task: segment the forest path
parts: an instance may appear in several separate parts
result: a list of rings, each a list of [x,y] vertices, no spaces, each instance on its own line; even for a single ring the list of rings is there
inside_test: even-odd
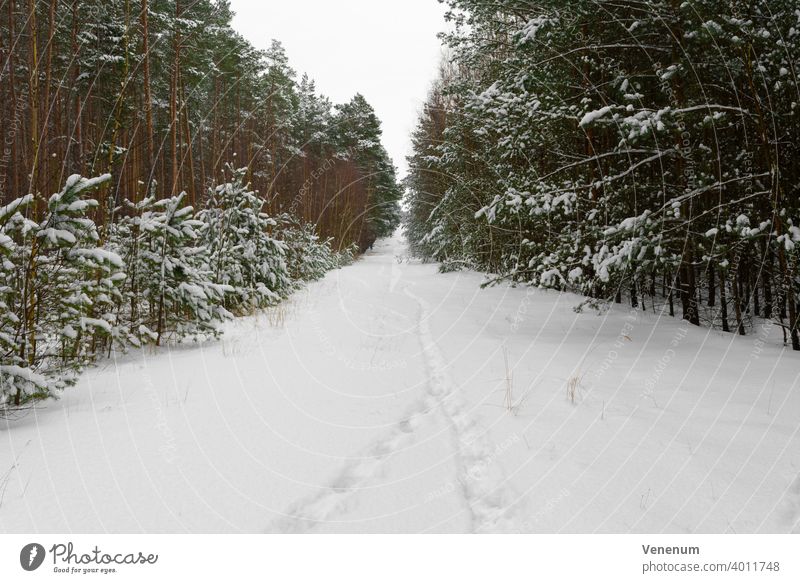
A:
[[[382,530],[397,519],[403,522],[435,499],[438,507],[451,509],[434,526],[450,523],[459,525],[458,531],[487,532],[513,530],[513,524],[506,516],[513,499],[503,490],[506,486],[502,471],[492,464],[491,448],[481,427],[472,419],[470,408],[448,371],[448,365],[431,332],[429,321],[432,315],[430,303],[413,292],[418,283],[417,278],[430,276],[428,269],[418,270],[406,261],[403,243],[398,239],[379,242],[374,252],[362,260],[377,265],[376,277],[369,282],[379,295],[378,301],[362,307],[377,310],[372,318],[385,324],[387,316],[401,322],[402,335],[415,335],[419,350],[407,345],[403,360],[406,366],[423,372],[421,380],[412,390],[420,395],[407,412],[382,435],[373,441],[362,455],[343,464],[323,489],[292,504],[281,518],[268,527],[268,532],[306,532],[335,526],[334,530],[342,530],[346,516],[352,521],[358,508],[374,506],[374,494],[391,499],[403,495],[403,482],[412,477],[421,484],[428,482],[427,491],[416,503],[406,504],[401,511],[383,517]],[[384,353],[389,335],[383,336],[382,332],[372,339],[375,349],[369,365],[376,366],[376,355]],[[392,301],[392,295],[403,294],[415,303]],[[437,456],[431,457],[429,450],[433,444]],[[450,473],[449,480],[442,480],[442,472]]]
[[[118,354],[88,372],[57,401],[44,402],[24,418],[0,427],[0,532],[643,532],[787,532],[798,528],[800,358],[780,347],[780,332],[758,338],[766,344],[757,352],[751,339],[693,328],[671,318],[619,307],[603,314],[574,312],[580,297],[506,285],[482,289],[483,276],[469,271],[438,273],[438,266],[409,259],[401,237],[380,241],[358,261],[311,284],[274,309],[228,323],[220,341]]]

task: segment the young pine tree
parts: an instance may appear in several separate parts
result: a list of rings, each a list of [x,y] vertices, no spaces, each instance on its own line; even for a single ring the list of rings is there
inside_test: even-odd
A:
[[[216,187],[211,193],[207,207],[197,215],[203,224],[208,242],[209,264],[212,280],[217,284],[233,290],[226,298],[226,305],[234,311],[244,312],[277,303],[289,292],[291,286],[286,265],[284,244],[270,235],[277,222],[262,211],[263,200],[244,183],[246,168],[232,171],[232,180]]]

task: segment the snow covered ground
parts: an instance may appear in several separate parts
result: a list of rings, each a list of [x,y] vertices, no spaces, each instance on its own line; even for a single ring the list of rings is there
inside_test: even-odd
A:
[[[672,318],[618,308],[604,315],[574,313],[577,296],[511,287],[479,288],[483,276],[470,272],[438,274],[436,267],[407,259],[402,240],[381,241],[360,262],[329,275],[271,311],[231,323],[219,342],[121,355],[88,372],[60,401],[42,404],[28,416],[0,428],[0,531],[7,532],[760,532],[800,532],[800,356],[782,349],[776,328],[746,338],[687,326]]]

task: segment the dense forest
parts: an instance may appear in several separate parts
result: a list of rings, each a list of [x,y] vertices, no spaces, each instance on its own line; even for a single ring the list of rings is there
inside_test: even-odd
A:
[[[6,0],[0,4],[0,250],[0,405],[18,408],[75,380],[75,373],[98,356],[120,348],[217,334],[215,322],[280,301],[296,286],[346,262],[399,225],[401,192],[391,160],[382,146],[380,122],[366,99],[357,93],[349,102],[334,106],[307,76],[297,78],[280,43],[274,41],[268,50],[257,50],[231,28],[232,14],[227,0]]]
[[[584,294],[584,304],[602,308],[616,301],[740,334],[767,334],[771,323],[781,328],[784,343],[798,351],[798,254],[800,238],[800,120],[797,65],[800,54],[800,14],[794,1],[647,0],[630,2],[522,0],[447,0],[452,32],[442,36],[449,52],[414,133],[406,230],[415,254],[442,262],[444,269],[475,268],[490,273],[491,281],[510,281]]]

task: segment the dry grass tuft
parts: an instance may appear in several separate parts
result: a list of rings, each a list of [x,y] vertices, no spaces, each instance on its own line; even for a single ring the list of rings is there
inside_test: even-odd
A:
[[[576,405],[581,393],[582,385],[582,381],[586,373],[582,373],[579,371],[570,376],[567,382],[567,399],[574,405]]]

